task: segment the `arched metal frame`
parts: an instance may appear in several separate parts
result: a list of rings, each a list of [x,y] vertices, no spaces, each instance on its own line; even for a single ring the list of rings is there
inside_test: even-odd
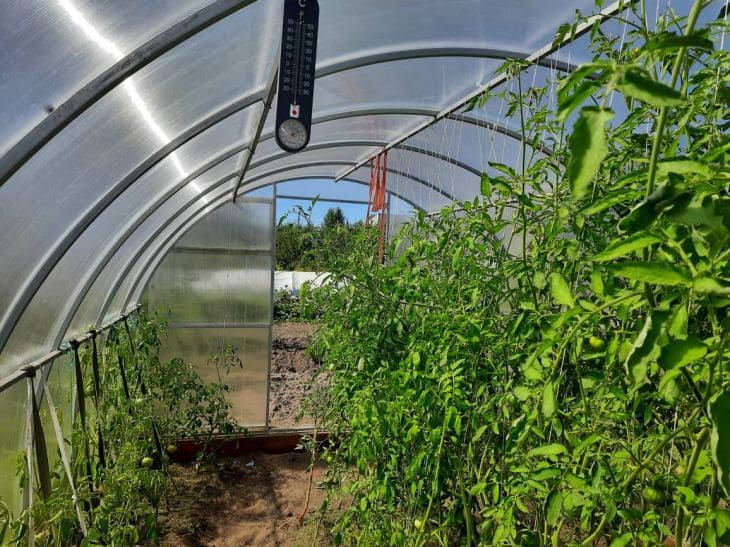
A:
[[[166,245],[171,242],[171,246],[185,234],[179,231],[183,230],[187,221],[184,221],[183,225],[178,229],[152,252],[148,261],[141,269],[138,277],[133,283],[124,299],[123,309],[127,307],[131,298],[138,287],[146,284],[147,280],[154,272],[158,264],[167,253],[162,251]],[[123,274],[119,276],[114,288],[109,294],[105,300],[105,304],[102,309],[97,322],[101,322],[107,313],[109,305],[114,299],[118,290],[124,283],[131,270],[137,264],[142,253],[140,252],[136,259],[130,260],[124,270]],[[304,181],[311,180],[316,177],[309,176],[304,178],[286,178],[257,187],[257,189],[276,184],[294,181]],[[423,210],[418,205],[394,191],[387,192],[405,203],[418,210]],[[358,179],[351,178],[346,181],[365,186],[369,186],[369,182],[362,181]],[[150,274],[145,280],[145,272],[150,272]],[[245,201],[245,194],[241,197]],[[150,264],[154,265],[150,270]],[[193,216],[198,213],[193,213]],[[156,237],[159,237],[159,232]]]
[[[131,269],[141,257],[146,247],[141,247],[127,262],[122,270],[123,273],[119,276],[107,293],[97,319],[97,323],[103,320],[111,303],[114,299],[125,278]],[[312,162],[309,164],[305,164],[293,167],[289,167],[260,174],[249,181],[249,185],[259,180],[300,168],[320,166],[337,165],[341,165],[345,162]],[[172,216],[166,223],[159,227],[153,235],[148,238],[148,241],[154,241],[174,219]],[[410,178],[418,183],[421,180],[415,178],[410,175],[393,170],[389,170],[391,173]],[[417,205],[398,194],[391,191],[389,192],[410,205],[421,209]],[[361,184],[370,184],[356,179],[347,179]],[[447,194],[443,196],[451,201],[454,198]],[[234,173],[230,178],[236,177]],[[276,182],[283,182],[283,180]]]
[[[259,103],[265,103],[269,91],[268,86],[256,90],[216,111],[183,132],[139,164],[117,183],[108,189],[64,234],[61,240],[50,250],[21,287],[4,315],[0,324],[0,352],[1,352],[25,309],[62,257],[81,235],[127,188],[179,148],[214,125],[243,110]],[[319,67],[316,72],[317,79],[349,70],[386,62],[397,62],[403,54],[407,59],[426,58],[433,49],[417,49],[396,51],[351,59]],[[432,116],[439,111],[430,109],[403,109],[392,109],[391,113],[409,114],[417,112]],[[494,50],[484,50],[485,58],[493,58]],[[354,115],[365,115],[373,110],[366,110]],[[514,51],[514,58],[525,55]],[[471,55],[476,56],[473,48],[469,48]],[[443,55],[447,49],[437,51]],[[11,168],[14,173],[20,166]],[[26,162],[32,154],[21,161]],[[0,175],[2,164],[3,160],[0,160]],[[69,119],[63,124],[68,126]]]
[[[0,186],[4,183],[41,148],[99,100],[127,78],[186,40],[257,0],[217,0],[156,35],[83,87],[14,145],[0,160]],[[265,100],[266,89],[257,89],[190,127],[141,163],[98,199],[46,254],[21,287],[0,324],[0,352],[27,306],[60,260],[80,236],[107,207],[141,176],[178,148],[216,123],[236,112]],[[480,48],[423,48],[395,51],[356,57],[321,67],[316,72],[317,78],[373,64],[416,58],[451,56],[457,57],[508,58],[522,58],[559,70],[572,70],[572,66],[552,60],[548,57],[560,44],[546,47],[530,55],[514,52]],[[623,2],[616,2],[580,26],[572,40],[589,30],[593,23],[626,7]],[[387,147],[393,147],[434,123],[451,115],[455,107],[449,107],[424,124],[420,124]],[[367,163],[367,157],[339,175],[338,180]],[[470,94],[461,104],[476,94]],[[249,144],[255,148],[257,142]]]
[[[99,258],[70,298],[69,304],[63,313],[64,319],[54,347],[58,345],[65,335],[67,329],[95,280],[120,248],[139,227],[142,223],[176,194],[186,188],[189,184],[226,160],[248,149],[248,145],[237,145],[209,161],[166,191],[163,195],[135,216],[129,226],[104,250],[99,254]],[[312,150],[351,146],[369,146],[376,147],[384,145],[384,141],[340,141],[329,143],[320,143],[312,146],[307,149]],[[422,148],[402,146],[402,149],[427,155],[453,164],[463,168],[479,176],[479,172],[463,163]],[[251,168],[256,168],[279,159],[290,156],[286,153],[280,153],[251,164]],[[418,185],[423,184],[422,179],[413,179]],[[402,173],[395,170],[393,174],[402,175]],[[230,181],[230,176],[225,178]],[[181,210],[188,206],[186,204]]]

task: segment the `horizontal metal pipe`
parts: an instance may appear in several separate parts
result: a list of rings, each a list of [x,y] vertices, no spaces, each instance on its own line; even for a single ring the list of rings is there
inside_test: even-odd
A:
[[[22,366],[21,368],[0,381],[0,394],[19,382],[28,377],[34,376],[42,369],[57,359],[65,354],[70,350],[70,346],[66,346],[52,351],[27,365]],[[113,320],[93,332],[98,334],[107,330],[139,309],[140,305],[138,304],[127,313]],[[81,344],[91,339],[92,333],[90,332],[82,336],[73,340]]]

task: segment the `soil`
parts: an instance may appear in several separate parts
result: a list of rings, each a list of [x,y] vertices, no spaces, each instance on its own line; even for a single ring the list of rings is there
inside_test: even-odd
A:
[[[272,358],[270,400],[270,426],[278,428],[305,427],[313,424],[306,419],[298,420],[302,399],[313,389],[326,383],[327,379],[326,375],[321,375],[314,380],[321,367],[311,359],[306,351],[317,328],[317,324],[301,323],[282,323],[273,325],[272,342]]]
[[[174,464],[170,466],[172,481],[167,503],[162,503],[159,519],[162,534],[161,545],[180,547],[215,546],[270,546],[295,547],[316,544],[326,546],[334,545],[327,531],[329,523],[320,524],[319,512],[325,493],[316,486],[325,479],[326,465],[321,462],[315,465],[308,509],[300,521],[310,487],[310,454],[302,452],[284,454],[249,453],[238,457],[220,457],[217,461],[198,464]],[[302,427],[312,425],[305,420],[297,420],[303,398],[314,388],[326,383],[326,377],[315,378],[320,368],[305,352],[317,328],[316,324],[296,323],[282,323],[273,326],[270,413],[270,426],[277,428]]]
[[[296,547],[315,544],[325,546],[333,545],[324,525],[320,526],[318,515],[325,493],[316,486],[324,479],[326,465],[320,462],[314,468],[309,507],[300,526],[299,517],[304,509],[309,488],[309,472],[310,456],[306,453],[292,453],[278,455],[251,453],[239,458],[223,458],[214,463],[179,465],[170,466],[173,482],[169,495],[169,507],[163,502],[160,513],[161,545],[181,547],[213,546],[217,547],[256,546]]]

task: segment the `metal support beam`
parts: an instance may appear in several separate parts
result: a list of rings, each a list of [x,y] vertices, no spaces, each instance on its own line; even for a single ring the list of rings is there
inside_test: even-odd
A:
[[[329,198],[322,198],[318,196],[285,195],[276,194],[277,199],[293,201],[311,201],[315,199],[319,202],[326,203],[361,205],[367,205],[369,201],[361,200]]]
[[[260,138],[274,99],[276,95],[279,71],[278,67],[279,59],[279,55],[276,55],[274,68],[273,68],[269,86],[266,96],[263,102],[263,109],[258,121],[254,135],[249,146],[249,153],[245,159],[233,195],[232,201],[236,202],[241,184],[246,175],[251,164],[252,159],[255,154]]]
[[[577,26],[572,35],[556,44],[551,42],[523,59],[531,63],[536,64],[545,59],[564,45],[571,42],[591,30],[596,22],[601,22],[615,14],[628,8],[634,2],[625,0],[618,0],[603,10],[598,14],[589,18]],[[432,119],[413,128],[395,140],[387,146],[386,150],[390,149],[412,137],[443,119],[448,117],[477,97],[507,81],[510,76],[504,71],[491,80],[487,85],[476,91],[471,93],[444,109]],[[372,155],[359,162],[353,167],[337,176],[336,180],[340,180],[372,160],[376,155]]]

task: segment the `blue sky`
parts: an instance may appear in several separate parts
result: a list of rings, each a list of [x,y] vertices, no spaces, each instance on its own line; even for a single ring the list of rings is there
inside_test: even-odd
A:
[[[312,214],[312,221],[320,225],[328,209],[337,207],[341,208],[348,222],[353,223],[364,220],[367,212],[367,204],[345,204],[325,201],[328,198],[360,201],[367,202],[369,190],[367,186],[344,181],[337,183],[330,179],[309,179],[285,182],[277,184],[277,196],[303,196],[298,200],[278,198],[276,217],[277,221],[289,212],[288,221],[297,222],[297,213],[292,211],[297,205],[301,205],[306,211],[309,207],[313,198],[319,195],[321,200],[315,204]],[[401,203],[399,209],[410,208]]]

